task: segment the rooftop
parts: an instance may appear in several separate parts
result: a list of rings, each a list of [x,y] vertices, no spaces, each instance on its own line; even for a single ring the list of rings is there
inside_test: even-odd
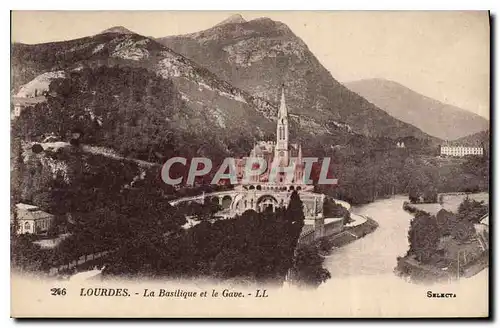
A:
[[[15,206],[20,210],[31,211],[35,211],[39,209],[37,206],[29,204],[21,203],[19,203]]]
[[[44,96],[41,96],[37,97],[31,97],[33,98],[25,97],[11,97],[12,104],[13,103],[19,105],[32,105],[46,101],[46,99]]]
[[[49,213],[45,212],[41,210],[36,206],[28,204],[21,203],[17,203],[16,206],[18,210],[18,219],[21,220],[32,220],[34,221],[53,217],[53,215]]]

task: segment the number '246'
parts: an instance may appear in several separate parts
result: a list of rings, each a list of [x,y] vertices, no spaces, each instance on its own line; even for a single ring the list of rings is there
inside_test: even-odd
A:
[[[51,291],[51,295],[56,296],[62,296],[66,295],[66,288],[51,288],[50,291]]]

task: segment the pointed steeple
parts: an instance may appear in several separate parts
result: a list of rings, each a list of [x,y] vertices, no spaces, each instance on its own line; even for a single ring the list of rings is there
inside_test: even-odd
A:
[[[285,101],[285,97],[284,86],[283,86],[278,117],[277,123],[276,138],[277,138],[275,150],[275,154],[274,159],[276,163],[280,163],[280,165],[285,166],[289,166],[289,132],[288,113]]]
[[[280,103],[279,114],[279,118],[283,118],[288,116],[288,113],[285,100],[285,86],[283,83],[282,88],[282,90]]]

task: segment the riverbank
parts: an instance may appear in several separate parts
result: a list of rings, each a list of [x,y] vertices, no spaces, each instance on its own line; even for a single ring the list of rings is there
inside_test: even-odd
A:
[[[355,226],[347,226],[343,231],[338,234],[333,235],[324,237],[331,243],[333,247],[338,248],[344,246],[357,240],[375,231],[379,227],[378,223],[374,220],[368,217],[362,217],[366,220],[360,224]]]
[[[452,266],[443,268],[439,268],[432,264],[424,264],[416,260],[414,256],[407,256],[398,258],[398,263],[395,269],[395,273],[399,276],[408,278],[413,282],[434,282],[432,283],[454,280],[461,278],[469,278],[481,272],[489,266],[489,252],[485,251],[476,259],[462,266]]]
[[[452,212],[456,212],[460,204],[467,198],[477,201],[481,202],[482,201],[488,204],[489,202],[489,194],[486,192],[479,192],[477,193],[453,193],[439,194],[437,197],[441,199],[440,203],[410,203],[409,201],[405,202],[403,209],[411,213],[414,213],[418,211],[422,211],[427,213],[431,215],[435,215],[442,209]]]

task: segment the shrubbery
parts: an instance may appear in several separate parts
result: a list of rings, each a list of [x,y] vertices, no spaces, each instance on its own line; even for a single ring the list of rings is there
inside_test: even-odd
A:
[[[210,277],[220,279],[240,279],[262,282],[281,283],[291,266],[295,248],[304,223],[301,200],[294,191],[288,209],[275,212],[257,213],[253,211],[247,211],[240,217],[229,220],[221,220],[211,223],[204,221],[186,231],[182,231],[177,235],[164,238],[158,235],[145,238],[139,235],[133,236],[111,257],[105,272],[107,274],[120,274],[190,278],[195,277]]]
[[[460,205],[457,214],[441,209],[435,216],[416,209],[414,218],[411,222],[408,234],[409,246],[408,255],[415,255],[418,261],[425,263],[432,261],[436,261],[440,254],[438,246],[443,237],[450,237],[458,243],[465,243],[470,241],[475,235],[475,231],[474,224],[479,222],[482,217],[488,213],[488,206],[482,202],[478,202],[467,198]],[[408,206],[405,203],[404,207]]]

